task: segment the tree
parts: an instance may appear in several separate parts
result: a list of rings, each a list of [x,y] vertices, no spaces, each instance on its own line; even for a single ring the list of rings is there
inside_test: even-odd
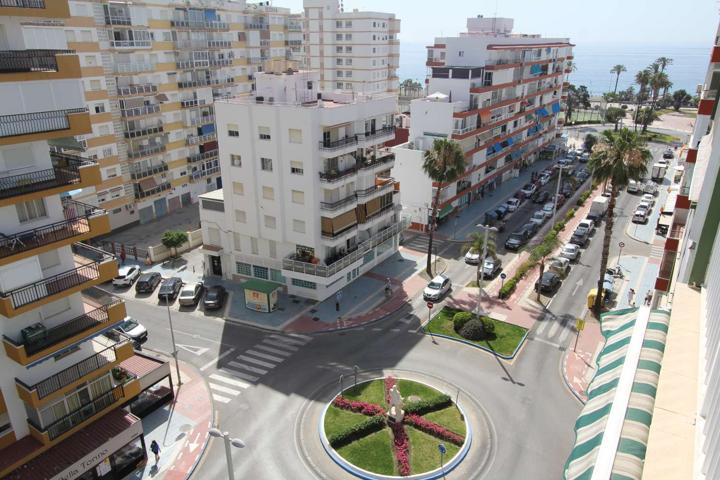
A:
[[[497,258],[497,251],[494,234],[488,233],[487,246],[485,246],[485,232],[473,232],[470,237],[470,242],[466,247],[466,251],[470,251],[474,253],[479,253],[481,257],[483,250],[486,249],[487,256],[494,258]],[[479,258],[480,263],[476,275],[477,286],[480,287],[482,271],[484,267],[484,258]]]
[[[620,92],[618,95],[619,100],[623,102],[630,102],[634,101],[635,97],[635,88],[631,85],[625,90]]]
[[[571,84],[567,87],[566,114],[566,123],[570,122],[572,118],[572,112],[578,108],[590,108],[590,96],[587,87],[583,85],[577,87]]]
[[[621,64],[616,64],[609,72],[616,75],[616,79],[614,88],[613,93],[617,93],[617,89],[620,75],[625,72],[627,72],[627,70],[625,66]]]
[[[666,67],[669,65],[673,64],[673,59],[668,57],[660,57],[654,62],[659,68],[660,72],[664,72]]]
[[[624,128],[617,132],[607,130],[602,132],[601,141],[595,147],[590,157],[588,166],[593,173],[593,180],[598,183],[611,182],[611,193],[606,214],[604,235],[596,299],[592,309],[598,317],[602,309],[603,283],[608,262],[614,222],[614,210],[618,193],[632,180],[640,180],[646,174],[648,162],[652,159],[652,155],[636,132]]]
[[[651,108],[645,108],[640,109],[636,116],[636,122],[642,125],[642,131],[644,134],[647,130],[647,127],[655,121],[659,119],[658,113]]]
[[[640,109],[640,105],[646,100],[647,93],[647,89],[650,84],[652,77],[652,73],[650,69],[645,69],[638,72],[635,77],[635,81],[639,86],[639,90],[637,96],[635,117],[634,121],[635,125],[635,131],[637,131],[638,118],[638,113]]]
[[[593,134],[588,133],[585,138],[584,141],[584,148],[588,151],[592,151],[592,148],[597,144],[598,140],[597,136]]]
[[[173,256],[177,256],[177,248],[188,241],[188,233],[181,231],[166,231],[163,235],[161,241],[162,244],[173,251]]]
[[[672,95],[672,104],[675,111],[679,111],[681,107],[690,102],[692,98],[685,89],[681,89],[676,91]]]
[[[624,109],[616,107],[609,107],[605,114],[605,120],[610,123],[614,124],[614,130],[617,131],[619,122],[622,119],[626,117],[626,112]]]
[[[459,144],[453,141],[445,139],[436,139],[433,143],[432,148],[428,150],[424,153],[423,171],[428,175],[433,182],[437,182],[438,186],[435,191],[435,196],[433,200],[429,228],[429,238],[426,271],[428,275],[433,276],[431,259],[432,257],[433,237],[435,228],[437,223],[437,216],[441,193],[447,183],[454,182],[465,170],[465,158],[464,153]]]
[[[590,95],[588,89],[585,85],[580,85],[577,90],[579,103],[585,109],[589,109],[591,106],[590,99]]]

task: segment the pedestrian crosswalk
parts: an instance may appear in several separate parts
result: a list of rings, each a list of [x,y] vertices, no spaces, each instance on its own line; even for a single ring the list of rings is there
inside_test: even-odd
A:
[[[658,258],[662,258],[664,251],[664,246],[662,245],[652,245],[651,248],[650,257]]]
[[[406,248],[412,250],[424,253],[427,253],[429,238],[427,234],[415,234],[417,235],[408,236],[404,241],[402,245]],[[434,236],[433,241],[433,250],[439,252],[446,246],[446,240]]]
[[[214,373],[208,377],[208,383],[211,390],[213,399],[217,402],[226,404],[239,395],[246,389],[254,385],[258,380],[291,356],[312,340],[312,336],[297,334],[271,334],[243,352],[236,355]]]
[[[574,323],[570,321],[570,317],[558,317],[546,315],[543,320],[539,322],[533,333],[533,339],[558,347],[563,347],[567,339],[574,331]]]

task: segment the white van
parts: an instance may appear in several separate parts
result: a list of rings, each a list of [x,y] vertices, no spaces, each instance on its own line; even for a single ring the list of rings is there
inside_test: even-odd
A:
[[[640,185],[637,181],[633,180],[629,180],[629,182],[627,186],[627,192],[630,193],[636,193],[640,190]]]

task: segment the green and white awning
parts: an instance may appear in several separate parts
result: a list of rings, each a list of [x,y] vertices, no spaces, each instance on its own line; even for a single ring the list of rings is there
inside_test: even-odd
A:
[[[602,332],[606,340],[605,345],[597,360],[597,370],[588,390],[588,400],[575,424],[576,442],[565,467],[564,478],[570,480],[588,480],[592,478],[598,462],[612,461],[612,465],[603,465],[603,469],[611,472],[611,479],[641,479],[647,442],[669,321],[669,312],[633,308],[611,312],[602,316]],[[622,402],[627,401],[627,408],[619,411],[624,411],[624,418],[611,418],[611,410],[615,401]],[[603,443],[603,437],[613,424],[621,429],[617,443],[610,441]],[[634,375],[621,377],[626,360],[637,364],[628,366],[634,369]],[[629,395],[618,394],[618,386],[629,379],[633,384],[627,383]],[[614,455],[607,456],[607,447],[614,448]],[[601,443],[606,450],[600,460]],[[638,322],[640,315],[649,315],[646,322],[644,317]],[[636,332],[636,328],[644,328],[644,332]]]

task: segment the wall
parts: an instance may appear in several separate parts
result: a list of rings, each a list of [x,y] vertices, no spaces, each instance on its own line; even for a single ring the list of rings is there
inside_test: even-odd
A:
[[[399,181],[402,194],[402,217],[409,217],[415,223],[426,224],[428,215],[428,208],[432,202],[432,183],[422,170],[423,156],[423,150],[408,150],[407,144],[392,148],[395,154],[395,164],[391,172],[392,177]]]

